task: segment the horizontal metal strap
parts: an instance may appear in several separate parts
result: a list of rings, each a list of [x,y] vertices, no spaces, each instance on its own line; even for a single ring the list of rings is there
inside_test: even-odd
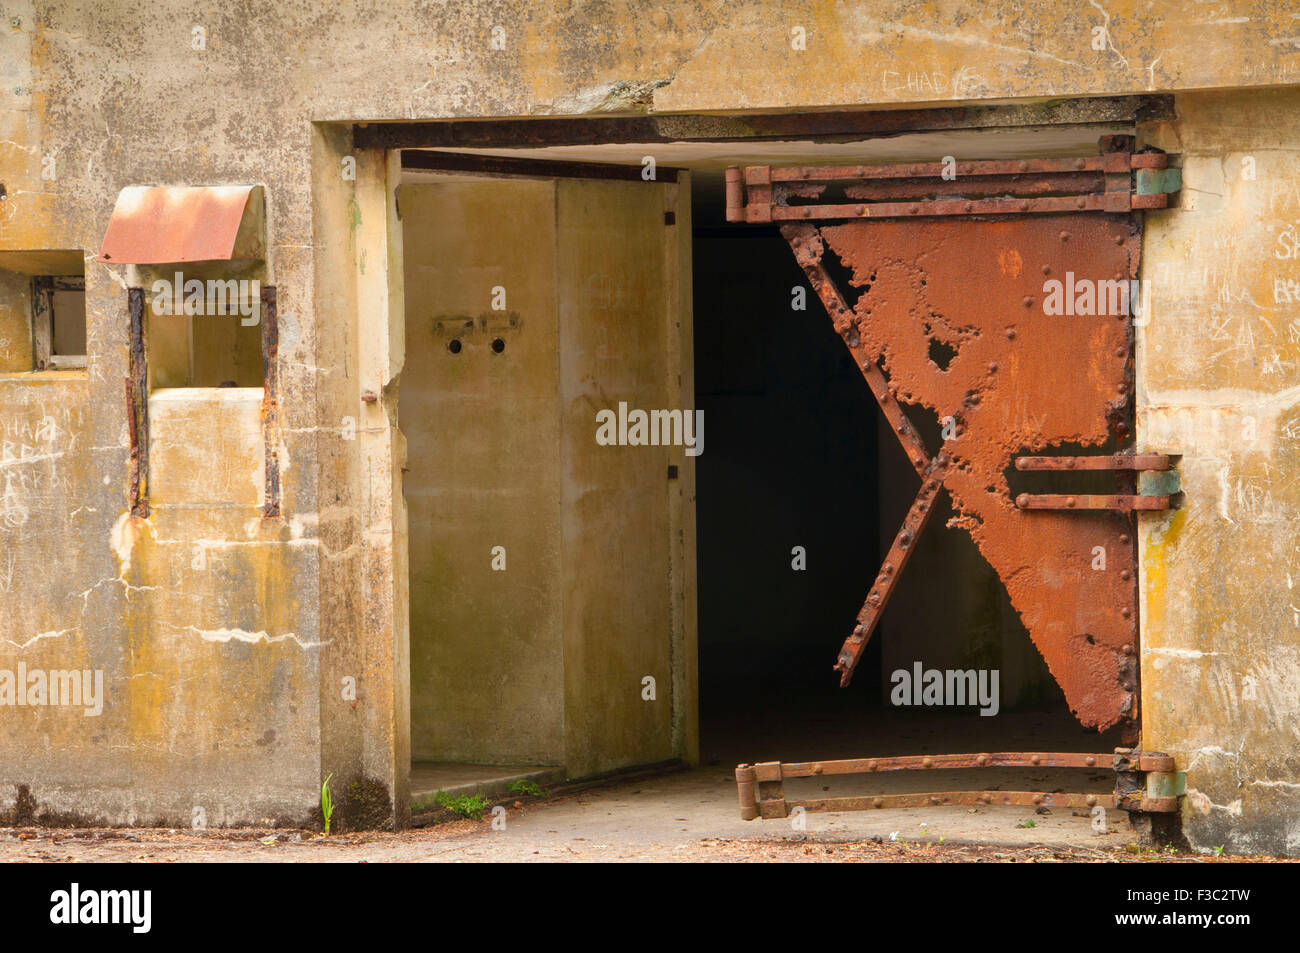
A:
[[[1112,153],[1084,157],[995,160],[973,160],[950,163],[941,162],[838,166],[797,166],[783,167],[751,166],[744,169],[746,185],[786,182],[856,180],[864,179],[933,178],[983,176],[1006,176],[1094,172],[1118,173],[1140,168],[1166,168],[1169,157],[1163,153]]]
[[[1087,494],[1032,494],[1022,493],[1016,497],[1016,505],[1021,509],[1070,510],[1158,511],[1170,509],[1170,499],[1169,495],[1127,495],[1121,494],[1109,495]]]
[[[742,819],[787,817],[794,808],[817,812],[955,805],[1061,806],[1090,808],[1100,805],[1121,810],[1157,813],[1178,811],[1178,784],[1150,783],[1168,777],[1173,783],[1174,759],[1169,755],[1117,747],[1113,755],[1083,752],[1008,752],[907,756],[794,763],[769,762],[737,765],[736,774]],[[986,790],[866,795],[846,797],[787,800],[783,782],[796,778],[918,769],[925,770],[992,767],[1026,767],[1099,769],[1107,765],[1117,771],[1117,789],[1112,792],[1080,793]],[[1141,773],[1146,772],[1146,792],[1141,792]]]
[[[1112,768],[1113,755],[1105,753],[1015,752],[994,752],[990,753],[966,753],[853,759],[781,764],[781,775],[784,779],[890,771],[993,767]]]
[[[729,166],[725,172],[726,219],[731,222],[757,222],[896,218],[914,216],[1007,215],[1030,213],[1102,212],[1114,214],[1168,207],[1168,197],[1181,189],[1180,171],[1168,168],[1169,156],[1160,152],[1133,153],[1131,137],[1104,136],[1099,141],[1100,155],[1075,157],[824,166]],[[828,204],[789,205],[793,201],[816,200],[833,187],[853,201]]]
[[[1146,454],[1119,454],[1095,456],[1023,456],[1015,459],[1015,468],[1024,471],[1116,470],[1155,471],[1168,470],[1171,464],[1170,456],[1166,454],[1150,453]]]
[[[856,219],[993,214],[1092,212],[1125,212],[1135,207],[1135,197],[1125,192],[1029,198],[949,199],[936,200],[796,206],[771,205],[760,212],[762,221],[783,221]],[[1141,196],[1143,208],[1159,208],[1167,206],[1167,195]],[[748,220],[758,220],[751,216]]]
[[[1119,808],[1118,799],[1113,793],[1103,792],[1089,794],[1079,793],[977,790],[966,791],[855,796],[786,801],[787,810],[800,807],[809,812],[829,812],[953,805],[1050,806],[1080,808],[1090,808],[1098,805],[1111,808]]]

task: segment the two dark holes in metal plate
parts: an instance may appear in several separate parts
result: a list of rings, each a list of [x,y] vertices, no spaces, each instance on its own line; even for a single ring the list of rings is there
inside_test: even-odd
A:
[[[499,354],[503,353],[506,345],[504,339],[497,337],[491,343],[491,348],[494,353]],[[453,354],[458,354],[462,351],[463,345],[460,339],[452,339],[448,344],[448,350]]]

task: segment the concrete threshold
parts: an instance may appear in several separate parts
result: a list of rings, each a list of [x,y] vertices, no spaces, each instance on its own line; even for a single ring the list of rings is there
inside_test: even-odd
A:
[[[451,797],[479,795],[490,797],[508,793],[511,785],[518,780],[527,780],[544,787],[562,782],[565,774],[562,766],[516,765],[490,765],[449,762],[413,762],[411,769],[411,803],[416,809],[432,806],[435,795],[441,790]]]

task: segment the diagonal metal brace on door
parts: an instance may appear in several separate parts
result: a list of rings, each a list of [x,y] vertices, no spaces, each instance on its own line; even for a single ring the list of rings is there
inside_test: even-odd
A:
[[[877,362],[878,356],[867,352],[850,319],[852,312],[822,262],[825,249],[819,229],[810,225],[785,225],[781,231],[857,363],[891,428],[921,479],[922,483],[861,610],[852,633],[845,641],[833,668],[840,673],[840,686],[846,688],[914,547],[913,544],[927,523],[951,459],[943,449],[932,459],[903,408],[894,396]]]

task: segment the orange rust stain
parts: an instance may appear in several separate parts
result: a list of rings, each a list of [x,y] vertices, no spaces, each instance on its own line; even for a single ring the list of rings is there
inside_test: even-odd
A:
[[[1003,248],[998,255],[998,263],[1003,275],[1009,278],[1019,278],[1023,269],[1023,258],[1015,248]]]

